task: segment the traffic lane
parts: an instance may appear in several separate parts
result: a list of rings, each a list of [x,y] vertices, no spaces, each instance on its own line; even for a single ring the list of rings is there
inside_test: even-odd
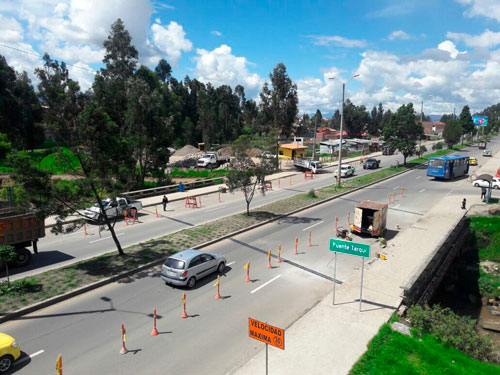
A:
[[[159,279],[148,277],[126,285],[115,285],[116,289],[110,288],[80,299],[73,304],[64,304],[65,308],[46,309],[19,322],[15,333],[26,351],[43,346],[47,356],[40,358],[27,374],[34,373],[45,367],[43,363],[52,364],[51,357],[63,351],[67,370],[73,373],[92,373],[96,370],[113,373],[119,370],[126,375],[144,368],[144,362],[128,361],[119,359],[119,323],[124,322],[128,332],[127,346],[130,350],[140,348],[141,357],[151,350],[151,359],[161,357],[165,352],[173,354],[168,363],[176,362],[174,368],[193,372],[192,350],[201,344],[199,353],[207,353],[198,370],[203,370],[211,360],[216,364],[224,361],[228,352],[236,350],[230,358],[249,359],[253,354],[246,338],[248,311],[260,316],[272,315],[280,311],[280,324],[293,321],[303,313],[304,306],[316,303],[328,289],[314,285],[307,289],[309,281],[316,283],[318,278],[297,271],[293,278],[305,277],[301,284],[304,290],[296,289],[293,282],[272,283],[252,295],[251,291],[261,282],[247,283],[243,282],[244,272],[242,268],[240,273],[228,273],[222,282],[222,295],[232,297],[218,301],[214,301],[213,279],[202,287],[188,292],[188,314],[199,315],[187,320],[180,319],[181,308],[180,297],[183,291],[166,287]],[[154,305],[162,316],[158,326],[171,328],[172,334],[164,334],[170,344],[156,353],[150,347],[151,318],[146,317]],[[283,276],[280,280],[287,280],[286,264],[271,270],[266,269],[265,255],[253,260],[254,252],[250,252],[245,258],[252,259],[252,280],[263,280],[277,273]],[[212,353],[207,344],[217,338],[218,332],[230,331],[224,337],[235,336],[234,327],[238,328],[244,343],[241,347],[232,343],[222,344],[217,340],[220,350]],[[279,287],[279,293],[269,300],[261,302],[264,291]],[[294,296],[301,302],[287,307],[286,314],[273,304],[285,306]],[[229,311],[230,317],[239,316],[238,323],[227,324]],[[36,319],[44,319],[43,326],[39,329]],[[228,363],[223,372],[233,367],[236,363]],[[37,338],[27,339],[33,332],[37,332]],[[155,350],[158,341],[151,341]],[[237,254],[244,253],[244,249],[238,249]],[[326,286],[331,284],[325,281],[319,281]],[[164,364],[157,364],[159,371]],[[248,306],[253,306],[254,310],[248,310]],[[170,347],[174,342],[177,347]],[[142,308],[149,305],[151,309]],[[19,326],[25,326],[21,331]]]

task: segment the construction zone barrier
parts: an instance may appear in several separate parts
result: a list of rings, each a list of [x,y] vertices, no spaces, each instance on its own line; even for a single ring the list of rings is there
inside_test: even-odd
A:
[[[56,374],[59,375],[63,375],[62,359],[62,355],[61,354],[57,357],[56,364],[56,368],[55,366]]]
[[[403,198],[404,196],[404,189],[402,186],[400,189],[400,198]]]
[[[272,268],[271,263],[271,251],[270,249],[267,255],[268,261],[267,269],[268,268]]]
[[[312,246],[311,241],[311,231],[309,231],[309,236],[308,245],[306,246],[311,247]]]
[[[132,221],[132,224],[135,224],[135,222],[139,222],[139,220],[137,218],[137,210],[134,209],[129,211],[125,211],[124,216],[125,224],[128,225],[129,225],[129,221]]]
[[[270,190],[274,189],[272,187],[272,182],[270,181],[265,181],[263,185],[264,190]]]
[[[201,196],[197,197],[199,198],[199,203],[198,207],[201,208],[202,208],[202,205]]]
[[[86,226],[86,222],[84,225],[84,236],[88,236],[87,227]]]
[[[298,255],[298,237],[296,237],[295,242],[295,244],[294,255]]]
[[[314,177],[313,172],[311,171],[305,171],[304,174],[304,179],[310,178],[311,179],[315,178]]]
[[[185,207],[198,207],[198,205],[196,197],[192,196],[187,196],[185,200]]]
[[[278,254],[277,263],[281,263],[282,262],[281,257],[281,250],[282,252],[281,243],[278,247]]]

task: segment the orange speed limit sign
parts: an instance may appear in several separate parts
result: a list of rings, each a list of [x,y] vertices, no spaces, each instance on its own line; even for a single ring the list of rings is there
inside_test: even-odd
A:
[[[249,337],[250,337],[265,343],[279,348],[284,350],[285,340],[285,332],[284,330],[259,321],[251,318],[249,318]]]

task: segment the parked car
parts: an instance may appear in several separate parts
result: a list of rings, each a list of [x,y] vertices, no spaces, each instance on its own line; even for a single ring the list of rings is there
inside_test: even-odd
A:
[[[222,273],[225,268],[226,261],[225,257],[219,254],[203,252],[192,249],[188,249],[172,255],[167,258],[162,266],[161,279],[167,284],[172,284],[178,286],[186,286],[189,288],[193,288],[198,280],[215,272]]]
[[[20,346],[13,337],[3,333],[0,333],[0,373],[6,372],[10,369],[12,365],[21,355],[21,351]]]
[[[127,212],[128,215],[132,216],[142,209],[142,203],[139,201],[132,201],[127,198],[121,197],[117,197],[114,199],[108,198],[103,200],[102,204],[108,218],[112,218],[122,216]],[[103,217],[101,210],[97,203],[93,206],[85,209],[82,213],[86,220],[91,221],[101,221]]]
[[[478,165],[478,163],[477,158],[473,157],[469,157],[469,165],[474,165],[474,166]]]
[[[363,169],[375,169],[379,168],[380,164],[381,161],[374,158],[368,158],[364,161],[363,165]]]
[[[486,148],[483,152],[483,156],[491,157],[492,155],[492,151],[487,149]]]
[[[383,147],[382,155],[392,155],[394,154],[394,150],[388,147],[388,146],[384,146],[386,147]]]
[[[340,173],[341,177],[346,177],[354,175],[355,171],[355,168],[350,165],[342,165],[341,167],[341,171]],[[337,177],[339,172],[337,168],[334,172],[334,176]]]
[[[472,182],[472,183],[474,187],[484,187],[488,188],[489,186],[489,182],[485,180],[479,179],[477,179]],[[500,178],[495,177],[493,178],[492,179],[491,184],[492,188],[496,189],[500,189]]]

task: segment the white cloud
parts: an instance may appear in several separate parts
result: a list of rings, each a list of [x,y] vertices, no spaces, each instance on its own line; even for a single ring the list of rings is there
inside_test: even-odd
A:
[[[306,37],[313,39],[313,44],[321,46],[334,46],[352,48],[361,48],[366,47],[367,43],[365,41],[361,40],[350,39],[339,36],[317,35],[310,35]]]
[[[94,81],[95,76],[95,72],[93,72],[90,66],[84,64],[79,63],[69,66],[68,67],[69,74],[71,79],[79,82],[80,87],[82,91],[85,91],[91,87]]]
[[[500,22],[500,0],[455,0],[464,5],[469,6],[469,8],[463,14],[469,17],[477,17],[475,16],[491,18],[499,22]]]
[[[443,42],[439,44],[437,48],[440,50],[448,52],[453,59],[454,59],[460,54],[464,54],[467,52],[463,52],[459,51],[458,50],[453,42],[446,40],[448,41],[443,41]]]
[[[203,49],[197,49],[196,66],[195,72],[201,82],[211,82],[215,87],[225,84],[233,87],[240,84],[246,88],[248,98],[256,96],[264,81],[258,74],[249,72],[248,67],[250,64],[246,58],[233,55],[230,47],[224,44],[210,51]]]
[[[463,41],[467,46],[475,48],[480,47],[489,48],[494,47],[500,44],[500,32],[494,32],[487,29],[481,34],[477,35],[472,35],[464,33],[447,32],[446,37],[452,39],[458,42]]]
[[[402,104],[410,102],[417,103],[424,101],[424,113],[450,113],[455,106],[459,111],[463,105],[467,104],[474,108],[483,108],[497,102],[500,95],[498,84],[500,80],[500,49],[490,52],[488,61],[478,64],[467,58],[460,58],[466,55],[457,50],[452,42],[447,41],[440,44],[437,49],[426,50],[421,54],[408,59],[384,51],[367,51],[361,54],[362,59],[355,73],[361,75],[346,86],[346,97],[358,105],[364,105],[369,109],[380,102],[387,108],[395,110]],[[297,81],[300,112],[313,113],[318,107],[323,113],[333,111],[340,107],[342,86],[327,79],[331,74],[325,73],[322,79],[308,78]],[[344,77],[349,78],[349,74],[343,73]]]
[[[395,39],[407,40],[411,39],[411,36],[405,32],[401,30],[396,30],[398,31],[393,31],[388,37],[389,40],[397,40]]]
[[[186,34],[184,31],[182,26],[172,20],[167,27],[165,27],[157,23],[155,23],[151,26],[152,38],[155,45],[159,50],[161,54],[166,56],[168,60],[175,66],[176,66],[180,58],[182,52],[188,52],[192,50],[192,42],[188,39],[185,38]]]
[[[211,34],[219,37],[222,36],[222,33],[216,30],[213,30],[212,32],[211,30]]]
[[[24,31],[20,23],[16,19],[12,18],[8,18],[0,14],[0,41],[9,43],[14,42],[21,42],[24,37]]]

